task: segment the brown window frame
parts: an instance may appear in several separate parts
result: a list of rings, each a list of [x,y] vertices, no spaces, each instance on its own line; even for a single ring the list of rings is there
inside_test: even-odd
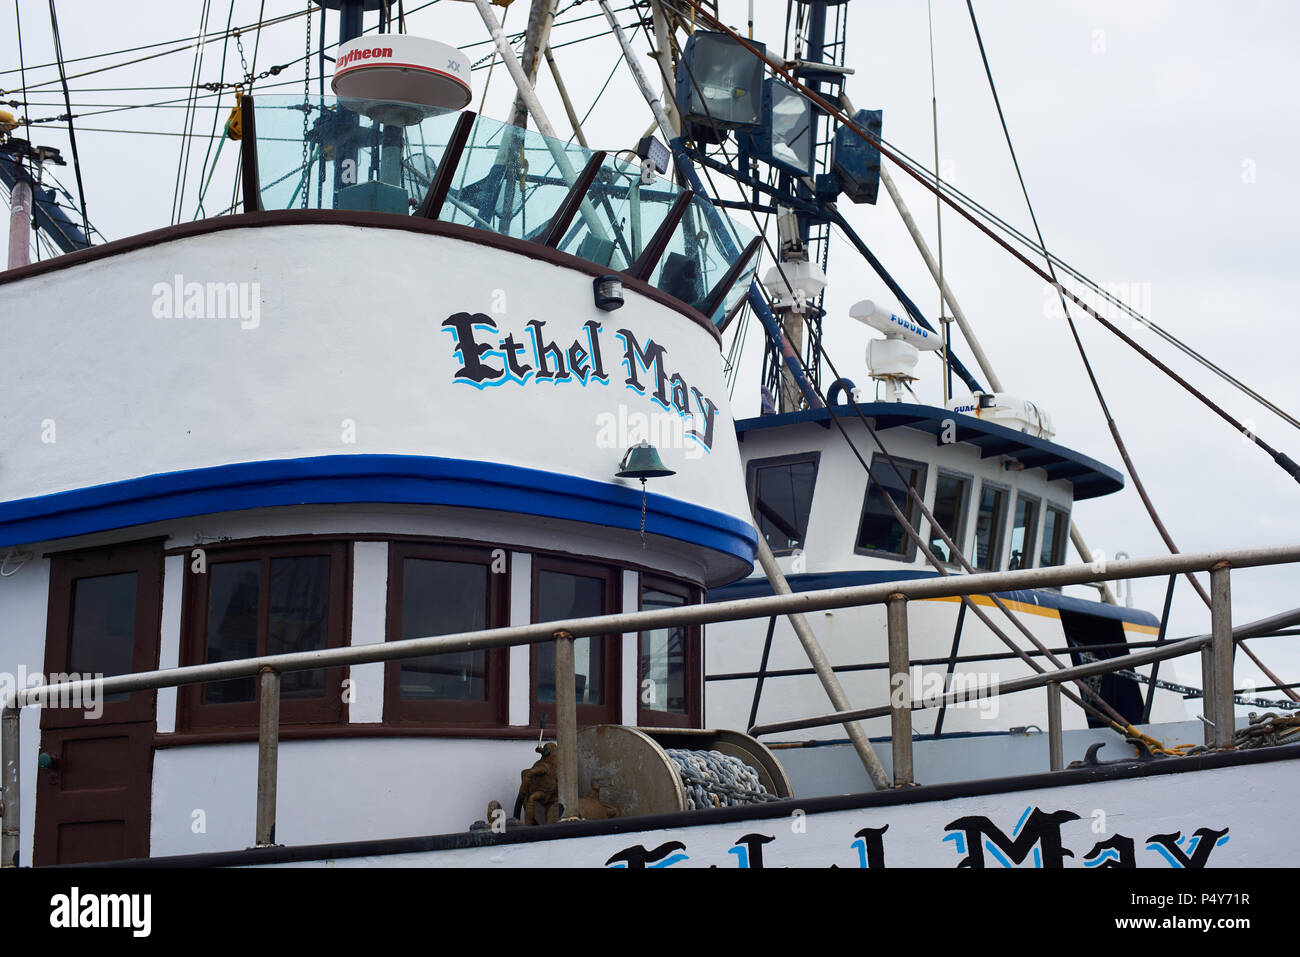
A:
[[[219,563],[257,560],[261,563],[259,577],[259,616],[258,655],[266,654],[270,560],[276,558],[329,556],[330,576],[328,596],[327,639],[325,648],[344,647],[350,643],[352,560],[351,542],[334,539],[298,539],[267,544],[237,543],[203,546],[207,568]],[[202,701],[203,684],[183,685],[178,692],[177,731],[256,728],[260,695],[260,683],[251,702],[209,704]],[[201,576],[193,571],[193,559],[186,553],[184,571],[181,666],[206,662],[206,625],[209,596],[207,570]],[[324,695],[319,699],[281,699],[280,724],[338,725],[347,723],[348,714],[343,685],[348,670],[343,667],[324,668]]]
[[[605,582],[606,614],[621,612],[621,588],[623,569],[619,567],[533,553],[532,560],[530,598],[530,621],[538,623],[539,572],[546,571],[600,578]],[[576,710],[578,726],[618,723],[621,709],[621,652],[623,635],[619,633],[604,635],[604,667],[602,677],[606,690],[605,705],[578,705]],[[542,716],[546,714],[548,727],[557,727],[555,704],[538,702],[538,645],[530,646],[530,681],[529,690],[531,727],[538,727]]]
[[[151,671],[159,666],[164,556],[162,539],[132,542],[51,555],[44,667],[46,675],[68,673],[73,610],[72,603],[75,582],[81,579],[128,573],[136,573],[136,614],[133,639],[132,672]],[[41,708],[41,728],[63,728],[136,721],[154,721],[156,693],[153,689],[131,692],[125,701],[103,702],[103,714],[97,719],[88,719],[79,708]]]
[[[686,639],[687,709],[685,713],[670,712],[649,708],[643,705],[640,691],[645,678],[641,670],[641,632],[636,633],[637,675],[637,724],[646,727],[684,728],[693,729],[702,727],[703,699],[703,627],[699,624],[686,626]],[[699,604],[702,600],[701,590],[684,582],[643,574],[639,577],[638,610],[644,610],[644,593],[647,588],[684,597],[684,605]]]
[[[508,663],[509,648],[487,650],[487,698],[483,701],[419,701],[402,699],[400,692],[400,660],[385,662],[383,723],[408,727],[493,727],[507,725],[509,700]],[[509,623],[510,570],[509,559],[504,573],[492,573],[493,553],[498,548],[403,541],[388,541],[388,580],[385,619],[385,641],[400,640],[404,577],[403,562],[411,558],[487,565],[489,572],[487,628],[504,627]]]

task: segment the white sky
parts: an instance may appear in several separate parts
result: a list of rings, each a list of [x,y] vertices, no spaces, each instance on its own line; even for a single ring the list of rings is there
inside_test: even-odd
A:
[[[1293,170],[1300,137],[1295,96],[1300,70],[1293,48],[1300,8],[1284,2],[1065,0],[977,0],[976,11],[1026,181],[1048,244],[1058,254],[1101,284],[1127,284],[1133,305],[1289,411],[1300,409],[1291,318],[1299,242],[1292,224],[1300,195]],[[1146,485],[1179,546],[1186,551],[1295,542],[1300,536],[1295,483],[1224,423],[1086,316],[1077,319],[1101,384]],[[944,218],[944,272],[1008,390],[1043,405],[1053,417],[1058,441],[1115,466],[1121,465],[1063,321],[1049,317],[1041,281],[955,215]],[[1030,227],[962,0],[933,0],[941,159],[947,179],[1026,232]],[[125,131],[181,132],[184,109],[155,107],[80,118],[77,127],[90,220],[111,240],[169,224],[181,137],[132,135]],[[849,14],[849,93],[858,108],[883,108],[885,138],[928,164],[932,158],[930,66],[925,3],[853,0]],[[69,58],[197,34],[202,2],[58,0],[63,52]],[[89,112],[85,104],[147,103],[184,98],[194,60],[189,50],[70,81],[75,113]],[[832,247],[825,340],[841,371],[864,384],[867,333],[846,317],[849,305],[885,289],[844,243]],[[64,113],[54,68],[52,42],[46,0],[10,0],[0,36],[0,70],[18,68],[14,2],[19,3],[29,86],[32,118]],[[849,219],[930,319],[938,312],[934,285],[882,187],[878,206],[845,207]],[[1142,557],[1165,551],[1132,488],[1076,508],[1076,519],[1093,549]],[[1155,338],[1122,327],[1272,444],[1300,460],[1300,434]],[[593,110],[586,129],[593,145],[613,150],[633,145],[651,119],[626,70],[621,70]],[[408,31],[464,46],[475,60],[488,53],[483,26],[472,4],[443,0],[408,17]],[[1293,567],[1234,575],[1234,620],[1247,621],[1299,605]],[[579,111],[585,112],[619,55],[611,36],[555,52]],[[305,22],[300,18],[263,31],[257,70],[303,55]],[[1185,581],[1176,593],[1171,637],[1208,630],[1208,614]],[[744,371],[734,401],[737,416],[756,414],[760,341],[747,341]],[[1300,653],[1283,638],[1252,643],[1286,680],[1300,679]],[[895,173],[905,198],[934,246],[934,197],[903,174]],[[785,2],[758,0],[756,37],[781,48]],[[506,72],[497,67],[482,112],[503,119],[514,93]],[[208,211],[225,205],[210,198],[230,194],[237,151],[227,148],[213,178]],[[74,188],[66,130],[44,123],[32,140],[62,149],[70,164],[57,175]],[[1136,582],[1135,605],[1159,613],[1165,582]],[[559,98],[544,68],[538,90],[557,128],[567,129]],[[553,45],[603,32],[603,19],[557,27]],[[921,399],[941,404],[938,363],[923,359]],[[183,218],[191,219],[204,142],[195,141]],[[221,44],[208,45],[199,82],[219,80]],[[261,0],[234,0],[234,24],[256,22]],[[70,74],[159,51],[148,50],[69,65]],[[743,28],[745,0],[720,0],[723,17]],[[265,0],[267,18],[305,8],[299,0]],[[515,0],[506,29],[523,30],[529,0]],[[21,99],[19,74],[4,72],[2,100]],[[231,4],[215,0],[208,31],[224,28]],[[239,56],[230,42],[224,80],[240,78]],[[211,128],[214,98],[207,98],[197,128]],[[589,0],[561,19],[599,13]],[[1267,683],[1247,662],[1237,677]],[[95,87],[178,87],[178,89],[91,91]],[[232,103],[228,92],[220,100],[218,130]],[[278,77],[302,83],[301,63]],[[474,73],[476,109],[487,74]],[[975,361],[959,341],[955,348],[974,372]]]

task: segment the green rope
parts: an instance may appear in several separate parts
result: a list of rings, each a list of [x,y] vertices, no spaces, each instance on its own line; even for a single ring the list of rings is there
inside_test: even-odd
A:
[[[200,191],[198,198],[198,204],[194,218],[195,220],[199,219],[203,211],[203,204],[205,195],[215,173],[220,153],[229,132],[229,122],[228,120],[218,144],[217,149],[212,161],[211,168],[208,172],[207,180]]]

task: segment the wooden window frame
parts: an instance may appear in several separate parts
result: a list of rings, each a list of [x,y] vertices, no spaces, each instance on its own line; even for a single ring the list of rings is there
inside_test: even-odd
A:
[[[136,608],[131,672],[142,672],[157,669],[159,662],[164,556],[163,545],[161,539],[118,544],[51,555],[44,667],[46,675],[68,673],[73,610],[72,601],[75,582],[81,579],[128,573],[136,573]],[[133,691],[125,701],[103,702],[103,714],[97,719],[89,719],[79,708],[41,708],[40,728],[67,728],[155,719],[156,690]]]
[[[746,481],[749,507],[751,516],[756,516],[758,485],[758,473],[761,469],[801,464],[810,461],[813,467],[812,486],[808,514],[808,519],[802,532],[799,550],[807,551],[809,527],[811,523],[812,505],[817,493],[817,484],[820,466],[820,451],[811,451],[751,460],[746,464]],[[772,549],[774,556],[786,556],[794,554],[796,548]]]
[[[624,570],[620,567],[533,553],[532,561],[530,597],[530,622],[538,622],[540,572],[545,571],[599,578],[605,582],[606,615],[621,611],[621,584]],[[602,678],[605,688],[605,705],[578,705],[576,710],[578,727],[618,723],[621,709],[621,657],[622,633],[603,635],[604,647],[604,664]],[[555,704],[538,701],[538,646],[534,643],[530,649],[530,720],[532,727],[538,727],[544,714],[551,729],[557,727]]]
[[[402,699],[400,685],[400,659],[385,662],[383,723],[387,725],[438,728],[503,726],[507,724],[509,703],[508,662],[509,648],[487,650],[486,700],[480,701],[422,701]],[[407,541],[389,541],[388,546],[388,579],[385,621],[385,641],[400,640],[404,579],[403,564],[408,558],[484,565],[488,567],[488,610],[486,628],[505,627],[509,622],[510,566],[502,573],[492,573],[495,548]]]
[[[867,514],[867,509],[875,480],[873,473],[879,462],[881,468],[892,471],[889,458],[878,453],[873,456],[868,469],[867,481],[859,511],[859,523],[853,537],[853,553],[859,555],[884,558],[907,563],[914,562],[917,556],[916,542],[903,530],[905,542],[904,551],[896,552],[859,546]],[[925,500],[931,467],[925,462],[892,456],[893,462],[902,467],[908,467],[918,470],[917,491],[922,501]],[[912,501],[904,488],[904,501],[898,506],[913,528],[920,530],[922,512]],[[884,494],[889,494],[887,489]]]
[[[196,575],[191,559],[186,558],[183,597],[181,666],[206,662],[206,629],[209,593],[207,576],[213,564],[255,560],[260,561],[258,655],[266,654],[270,561],[279,558],[327,556],[330,560],[326,648],[346,647],[349,643],[352,567],[352,542],[334,539],[298,539],[267,544],[234,543],[204,546],[208,571]],[[202,700],[203,683],[178,688],[177,730],[181,732],[217,729],[238,729],[258,726],[260,683],[251,702],[208,704]],[[343,684],[348,669],[341,667],[324,668],[324,695],[319,699],[281,699],[280,724],[345,724],[348,719]]]
[[[702,727],[703,701],[703,625],[686,625],[686,686],[687,708],[686,713],[668,712],[643,706],[640,689],[645,677],[641,670],[641,632],[636,633],[637,673],[638,686],[637,701],[637,724],[646,727],[657,727],[695,729]],[[644,610],[644,591],[650,589],[684,597],[684,605],[698,604],[703,600],[700,590],[688,584],[643,573],[640,577],[638,596],[638,610]]]

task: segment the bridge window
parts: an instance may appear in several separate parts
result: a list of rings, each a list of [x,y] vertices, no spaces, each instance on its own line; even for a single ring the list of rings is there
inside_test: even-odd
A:
[[[700,707],[700,626],[677,626],[640,632],[639,653],[638,725],[657,727],[697,727]],[[693,603],[692,590],[685,586],[643,576],[640,607],[644,611],[679,607]]]
[[[937,478],[935,497],[932,513],[938,525],[952,540],[959,550],[963,548],[966,518],[970,495],[971,479],[955,474],[940,472]],[[932,529],[929,546],[933,554],[945,563],[952,563],[956,560],[938,532]]]
[[[882,455],[875,455],[872,460],[866,495],[855,550],[861,553],[877,553],[911,560],[914,555],[914,545],[903,525],[898,522],[888,504],[892,500],[914,529],[918,524],[919,508],[906,491],[911,487],[924,494],[925,465],[893,457],[893,463]]]
[[[1041,567],[1062,565],[1065,561],[1069,529],[1069,515],[1065,511],[1049,506],[1045,511],[1043,532],[1039,563]]]
[[[820,454],[813,454],[790,456],[755,461],[749,464],[749,485],[751,500],[759,528],[774,554],[788,554],[805,546],[811,504]]]
[[[310,651],[345,645],[345,613],[348,569],[347,546],[341,543],[306,543],[228,549],[208,548],[204,565],[186,564],[187,635],[183,643],[182,664],[212,663],[256,656]],[[257,678],[247,677],[182,687],[180,694],[182,724],[186,727],[241,727],[257,725]],[[342,716],[342,667],[286,673],[281,678],[281,715],[285,723],[340,721]]]
[[[1000,567],[1002,541],[1005,518],[1007,493],[1005,489],[985,482],[981,489],[976,520],[975,539],[975,554],[972,564],[975,569],[996,570]]]
[[[1014,570],[1033,567],[1035,537],[1037,532],[1038,500],[1018,493],[1016,500],[1012,529],[1008,570]]]
[[[493,558],[489,549],[436,545],[391,543],[389,552],[387,641],[474,631],[503,626],[509,621],[506,608],[508,575],[492,568]],[[482,649],[387,662],[385,669],[385,721],[464,725],[505,723],[506,651]]]
[[[557,621],[610,614],[620,608],[618,583],[622,573],[617,569],[538,555],[533,560],[533,622]],[[574,643],[577,713],[580,726],[615,722],[619,702],[620,634],[600,638],[579,638]],[[555,648],[552,642],[534,643],[532,652],[534,681],[533,718],[535,724],[546,713],[549,727],[555,727]]]

